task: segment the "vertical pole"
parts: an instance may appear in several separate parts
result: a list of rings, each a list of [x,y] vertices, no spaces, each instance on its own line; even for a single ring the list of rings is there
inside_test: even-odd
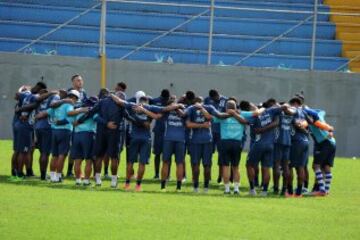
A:
[[[310,70],[312,71],[314,70],[315,60],[316,42],[317,23],[318,7],[318,0],[314,0],[313,20],[313,27],[312,38],[311,55]]]
[[[215,0],[211,0],[210,13],[210,17],[209,22],[210,20],[209,27],[209,36],[208,47],[208,51],[207,64],[209,65],[211,64],[212,50],[213,31],[214,13],[214,8]]]
[[[105,88],[106,86],[106,13],[106,0],[102,0],[101,11],[100,33],[99,46],[99,50],[101,69],[101,83],[100,81],[101,88]]]

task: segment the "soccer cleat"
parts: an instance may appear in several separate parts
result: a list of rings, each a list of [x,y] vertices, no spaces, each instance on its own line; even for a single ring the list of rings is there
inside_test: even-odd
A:
[[[302,194],[305,195],[309,195],[309,190],[307,188],[303,187],[302,190]]]
[[[118,182],[116,181],[112,181],[111,184],[112,189],[113,188],[117,188]]]
[[[326,196],[326,192],[322,191],[314,191],[316,192],[312,192],[311,195],[317,197],[321,197]]]
[[[224,195],[230,195],[232,193],[229,191],[224,191]]]
[[[240,195],[240,192],[238,190],[234,190],[234,195]]]
[[[297,198],[302,198],[304,196],[302,194],[298,195],[299,194],[296,194],[292,197]]]
[[[138,185],[138,183],[135,187],[135,191],[137,192],[141,192],[142,190],[142,189],[141,185]]]
[[[199,189],[198,188],[194,188],[193,191],[194,193],[198,193],[199,191]]]
[[[293,198],[293,194],[291,194],[287,192],[286,191],[284,195],[286,199],[287,198]]]
[[[80,186],[81,184],[81,182],[76,182],[75,184],[76,186]]]
[[[217,183],[220,184],[222,180],[223,179],[219,176],[217,179]]]
[[[268,192],[266,191],[261,191],[260,196],[263,197],[267,197],[268,196]]]
[[[105,174],[104,177],[105,180],[111,180],[111,176],[110,176],[107,174]]]
[[[252,196],[256,196],[257,194],[255,189],[252,189],[249,191],[249,195]]]
[[[97,186],[101,186],[102,185],[102,181],[99,179],[98,179],[95,184]]]
[[[152,178],[155,180],[159,180],[159,175],[156,175]]]
[[[178,193],[182,192],[182,189],[178,189],[178,187],[175,191]]]
[[[131,190],[131,187],[129,183],[125,183],[125,185],[124,185],[123,189],[127,191]]]
[[[209,191],[209,189],[208,188],[204,188],[203,192],[206,193],[210,192]]]
[[[161,187],[160,192],[165,193],[167,192],[167,189],[166,188],[162,188]]]
[[[187,179],[186,178],[185,176],[182,180],[182,183],[185,183]]]

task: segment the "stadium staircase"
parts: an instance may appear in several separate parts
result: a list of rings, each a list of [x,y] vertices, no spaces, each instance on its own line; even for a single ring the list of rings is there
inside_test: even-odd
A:
[[[356,60],[352,61],[349,66],[351,71],[356,72],[360,72],[360,17],[354,16],[339,16],[335,15],[331,16],[330,20],[336,24],[336,39],[341,40],[343,43],[342,56],[351,59],[355,58]],[[341,12],[356,13],[360,13],[360,0],[325,0],[325,3],[329,5],[332,12]]]
[[[29,54],[39,54],[90,57],[98,57],[100,12],[99,1],[89,0],[0,0],[0,51],[11,52],[23,52]],[[313,11],[313,0],[217,0],[216,5],[247,8],[243,10],[229,10],[219,9],[215,10],[212,64],[232,65],[310,16],[310,14],[293,14],[285,12],[271,12],[253,11],[254,8],[308,11]],[[124,55],[204,11],[204,9],[195,7],[161,6],[108,2],[107,27],[106,37],[108,58],[119,59]],[[207,58],[209,23],[209,12],[206,13],[147,46],[131,54],[126,60],[161,61],[170,57],[174,63],[206,64]],[[360,20],[346,17],[319,15],[318,19],[315,70],[334,71],[347,62],[349,58],[360,53]],[[286,69],[309,69],[310,64],[312,29],[312,21],[309,20],[288,34],[252,56],[241,62],[241,66],[279,68]],[[324,0],[320,0],[319,11],[328,13],[331,5],[331,11],[360,11],[360,0]],[[210,0],[168,0],[167,3],[209,4]],[[351,63],[352,70],[358,71],[360,67],[360,60]],[[28,47],[23,47],[41,36],[45,36]],[[93,6],[97,6],[89,12],[85,11]],[[61,25],[73,18],[69,24]],[[60,29],[51,33],[56,28]]]

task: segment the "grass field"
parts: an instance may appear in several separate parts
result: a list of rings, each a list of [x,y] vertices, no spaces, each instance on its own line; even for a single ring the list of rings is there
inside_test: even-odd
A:
[[[38,178],[29,179],[19,183],[9,182],[11,147],[11,141],[0,141],[0,239],[149,239],[265,239],[360,239],[360,197],[359,178],[360,160],[337,158],[334,170],[334,180],[330,196],[323,198],[308,197],[300,199],[286,199],[272,195],[266,198],[247,196],[248,186],[244,169],[244,159],[241,163],[242,168],[241,193],[240,197],[230,196],[223,196],[223,189],[213,181],[209,193],[193,194],[189,179],[181,193],[175,193],[175,182],[171,182],[166,193],[159,192],[159,182],[152,180],[153,166],[148,166],[142,193],[125,192],[121,189],[124,179],[124,161],[122,161],[119,173],[121,182],[119,190],[110,189],[110,181],[104,181],[102,188],[88,187],[75,187],[73,179],[68,179],[62,184],[52,184],[40,182]],[[35,173],[39,175],[37,161],[33,160]],[[216,179],[217,167],[213,167],[213,179]]]

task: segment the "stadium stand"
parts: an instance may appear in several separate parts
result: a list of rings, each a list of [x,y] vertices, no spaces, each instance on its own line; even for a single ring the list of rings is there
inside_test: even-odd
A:
[[[15,1],[0,0],[0,51],[15,52],[46,33],[46,36],[20,51],[29,54],[42,54],[89,57],[98,57],[99,41],[100,2],[92,0],[19,0]],[[217,0],[216,5],[245,8],[241,10],[215,9],[212,64],[232,65],[281,34],[308,18],[310,14],[296,14],[285,12],[274,12],[255,10],[253,9],[277,9],[293,11],[313,11],[313,0],[298,1],[294,0]],[[107,57],[114,59],[120,59],[126,54],[149,41],[206,10],[198,7],[161,6],[108,2],[106,42],[107,46]],[[171,33],[130,55],[126,60],[157,61],[170,57],[176,63],[206,64],[207,58],[209,23],[209,10],[203,15],[180,27]],[[350,34],[360,23],[354,23],[352,18],[338,16],[318,15],[315,70],[334,71],[360,52],[359,34]],[[312,20],[310,19],[285,36],[239,64],[243,66],[294,69],[309,69],[310,64],[312,29]],[[349,1],[324,0],[331,6],[332,11],[346,10],[353,11],[353,5],[339,5],[340,2],[359,2],[359,0]],[[210,0],[170,0],[165,3],[176,3],[200,5],[209,4]],[[319,0],[319,12],[330,12],[330,7]],[[350,64],[354,71],[360,70],[360,62],[355,61]],[[58,27],[73,18],[75,19],[62,27]],[[91,11],[84,12],[91,7],[95,7]],[[59,29],[50,34],[57,26]],[[360,4],[355,6],[360,9]]]

